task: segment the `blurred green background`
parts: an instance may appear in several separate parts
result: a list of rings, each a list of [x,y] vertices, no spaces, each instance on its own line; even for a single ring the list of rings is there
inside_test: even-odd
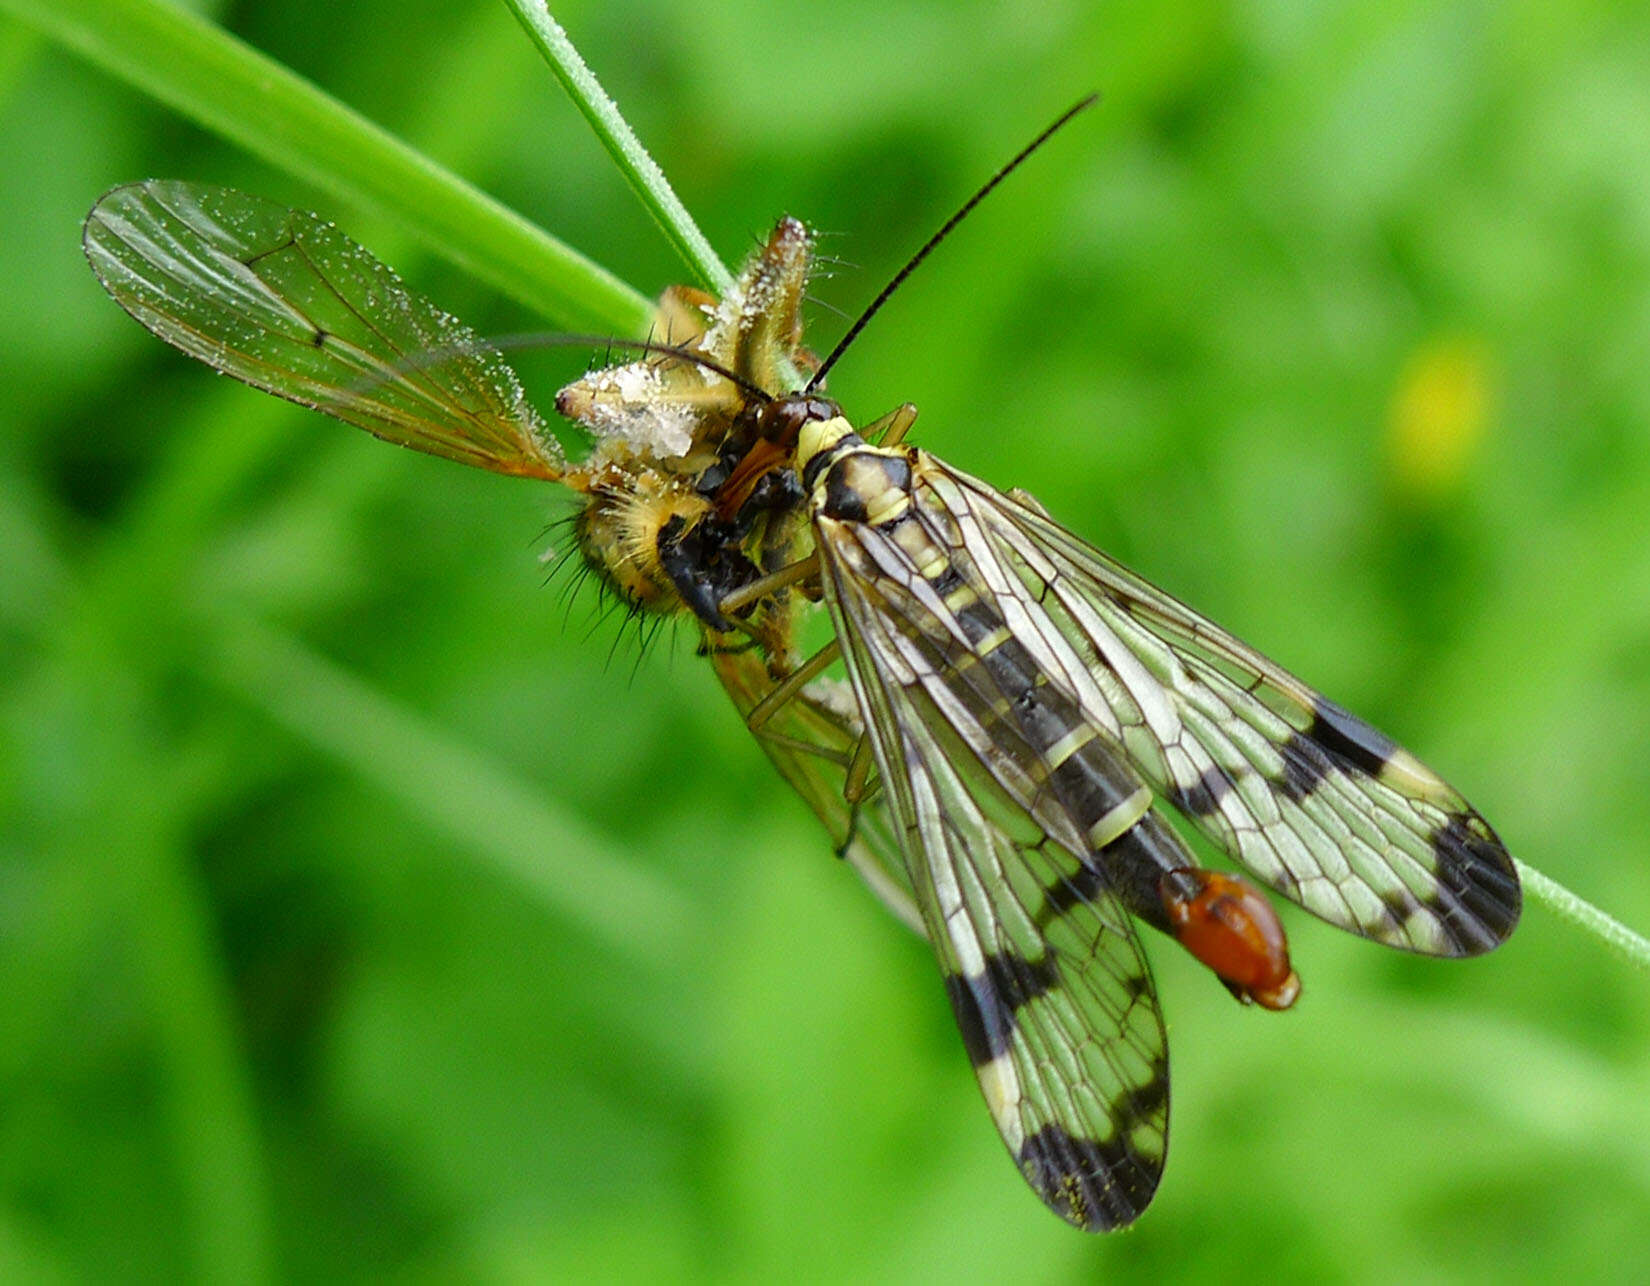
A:
[[[642,655],[590,594],[542,584],[543,527],[568,506],[550,491],[415,456],[207,374],[146,335],[103,296],[79,255],[78,220],[104,188],[150,174],[228,183],[332,215],[436,299],[486,332],[540,325],[367,212],[339,207],[0,17],[0,419],[0,1279],[849,1280],[1479,1279],[1650,1276],[1650,985],[1538,906],[1505,950],[1467,965],[1408,960],[1286,911],[1306,995],[1290,1015],[1243,1011],[1180,953],[1150,942],[1174,1045],[1174,1143],[1158,1201],[1132,1232],[1088,1239],[1048,1216],[1007,1161],[974,1088],[926,949],[878,909],[764,762],[682,633]],[[819,347],[972,187],[1081,92],[1107,97],[990,201],[916,277],[832,377],[856,419],[917,401],[918,441],[975,473],[1036,492],[1053,513],[1395,734],[1461,786],[1521,856],[1639,927],[1650,922],[1650,13],[1632,4],[709,4],[617,0],[554,7],[718,248],[736,262],[783,211],[807,218],[845,264],[816,284]],[[502,6],[491,0],[247,1],[211,11],[233,30],[652,293],[686,275]],[[541,395],[583,360],[535,362]]]

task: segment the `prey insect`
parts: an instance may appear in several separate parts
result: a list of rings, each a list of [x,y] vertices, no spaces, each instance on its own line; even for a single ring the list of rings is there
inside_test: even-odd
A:
[[[556,408],[588,435],[588,451],[572,461],[534,409],[499,351],[423,298],[331,224],[239,192],[175,181],[117,187],[88,214],[83,245],[104,288],[150,331],[219,370],[400,444],[495,471],[564,484],[582,498],[574,529],[584,562],[635,611],[691,618],[718,677],[764,749],[878,895],[933,946],[969,1058],[999,1132],[1032,1189],[1068,1222],[1093,1231],[1129,1224],[1149,1203],[1163,1170],[1169,1117],[1165,1029],[1136,920],[1179,941],[1242,1002],[1287,1009],[1301,989],[1282,927],[1266,898],[1244,875],[1202,868],[1163,811],[1165,803],[1258,882],[1338,927],[1389,946],[1435,956],[1476,956],[1507,938],[1518,920],[1521,892],[1511,859],[1481,815],[1413,756],[1217,626],[1068,532],[1026,494],[999,491],[904,441],[917,412],[909,405],[858,431],[824,391],[824,377],[889,294],[972,206],[1085,103],[1063,116],[971,198],[877,298],[823,363],[802,347],[801,305],[813,246],[804,226],[785,218],[722,300],[679,286],[661,297],[655,334],[636,360],[594,371],[560,391]],[[812,658],[798,654],[798,620],[822,602],[835,640]]]

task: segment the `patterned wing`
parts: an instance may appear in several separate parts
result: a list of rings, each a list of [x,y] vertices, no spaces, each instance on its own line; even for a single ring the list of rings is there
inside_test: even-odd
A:
[[[890,609],[875,576],[846,565],[831,541],[846,530],[826,520],[818,525],[826,597],[879,765],[888,809],[902,836],[911,884],[981,1087],[1000,1133],[1029,1183],[1052,1209],[1079,1227],[1096,1230],[1128,1224],[1148,1205],[1161,1173],[1166,1149],[1168,1103],[1166,1038],[1146,962],[1127,911],[1071,849],[1044,833],[985,767],[988,747],[967,745],[942,705],[951,675],[913,666],[909,616]]]
[[[948,514],[987,579],[1037,609],[1029,625],[1060,658],[1049,677],[1120,745],[1140,775],[1212,841],[1272,888],[1331,923],[1388,945],[1439,956],[1475,955],[1493,948],[1510,934],[1520,914],[1520,889],[1512,860],[1492,830],[1457,792],[1383,734],[1319,695],[1265,657],[1054,523],[1034,507],[925,457],[929,503]]]
[[[238,380],[346,421],[388,441],[501,473],[556,480],[564,476],[563,456],[502,356],[459,322],[405,286],[394,272],[328,222],[235,190],[178,181],[155,180],[114,188],[88,214],[83,231],[84,252],[104,288],[128,313],[164,341]]]

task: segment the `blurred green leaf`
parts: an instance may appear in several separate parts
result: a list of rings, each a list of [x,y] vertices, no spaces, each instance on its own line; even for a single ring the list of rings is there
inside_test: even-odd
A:
[[[652,312],[649,302],[588,260],[303,79],[218,28],[163,0],[4,0],[7,8],[56,40],[208,128],[343,199],[387,211],[432,249],[563,326],[621,335],[644,334]]]
[[[150,4],[26,4],[41,29],[75,30],[119,80],[5,27],[0,343],[0,967],[0,1278],[582,1279],[1198,1280],[1250,1264],[1297,1279],[1645,1277],[1650,1200],[1639,1119],[1650,1054],[1645,980],[1535,906],[1502,952],[1459,967],[1398,957],[1287,915],[1305,996],[1290,1016],[1244,1012],[1176,953],[1151,947],[1175,1048],[1175,1140],[1159,1201],[1130,1235],[1094,1240],[1067,1231],[1023,1188],[980,1106],[929,958],[868,899],[778,783],[684,639],[637,651],[591,595],[540,591],[540,531],[566,509],[548,495],[400,453],[185,366],[103,299],[78,253],[77,222],[102,189],[154,173],[282,192],[287,168],[365,209],[370,243],[481,329],[520,329],[519,310],[369,226],[377,209],[518,300],[538,295],[525,245],[398,173],[328,110],[309,120],[290,79],[322,85],[655,291],[683,270],[503,11],[494,2],[237,5],[230,40]],[[1394,733],[1466,790],[1520,855],[1634,926],[1650,922],[1649,805],[1640,767],[1650,759],[1650,311],[1650,162],[1627,124],[1644,116],[1650,16],[1631,4],[1258,6],[671,5],[558,4],[561,21],[730,263],[785,210],[826,232],[810,335],[820,350],[961,198],[1074,96],[1099,87],[1106,100],[962,226],[831,375],[856,421],[916,400],[918,440],[966,468],[1036,493],[1054,513]],[[264,165],[186,127],[127,86],[153,83],[253,138],[270,103]]]

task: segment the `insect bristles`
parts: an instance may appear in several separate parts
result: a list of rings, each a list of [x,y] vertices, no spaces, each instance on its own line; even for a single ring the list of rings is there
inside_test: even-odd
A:
[[[509,333],[493,336],[478,337],[473,341],[430,348],[407,357],[390,368],[390,372],[362,380],[355,392],[365,392],[389,382],[394,378],[440,366],[456,358],[483,357],[497,353],[557,347],[601,348],[604,356],[599,363],[593,360],[586,370],[593,372],[614,366],[614,350],[638,352],[668,361],[674,360],[692,364],[726,379],[747,396],[763,401],[773,400],[771,394],[708,356],[678,344],[646,338],[630,339],[621,336],[548,331]]]

